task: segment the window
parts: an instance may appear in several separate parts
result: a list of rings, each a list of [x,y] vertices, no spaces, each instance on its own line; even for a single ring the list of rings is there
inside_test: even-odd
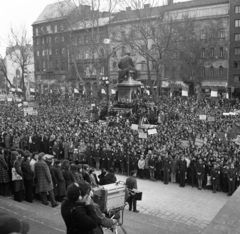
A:
[[[206,40],[207,38],[207,37],[206,33],[202,32],[200,36],[201,41],[202,40]]]
[[[51,36],[48,37],[48,42],[51,43],[52,41],[51,40]]]
[[[235,27],[240,27],[240,19],[236,19],[238,20],[235,20]]]
[[[51,30],[51,25],[47,25],[46,29],[48,33],[49,33],[53,32]]]
[[[55,55],[58,55],[59,53],[59,49],[55,49]]]
[[[45,70],[46,66],[46,64],[44,60],[42,63],[42,69]]]
[[[226,30],[222,29],[218,32],[218,37],[221,38],[225,38],[225,31]]]
[[[77,46],[77,38],[75,36],[72,40],[73,46]]]
[[[38,49],[36,52],[37,56],[40,56],[40,51]]]
[[[42,38],[42,39],[42,43],[44,46],[45,42],[44,38]]]
[[[88,36],[85,36],[84,41],[85,39],[85,44],[88,44],[89,43],[89,39]]]
[[[39,61],[36,61],[36,71],[40,71],[40,66]]]
[[[52,49],[49,49],[49,55],[52,55]]]
[[[205,68],[204,66],[201,70],[201,77],[205,77]]]
[[[240,74],[235,74],[234,77],[234,82],[240,82]]]
[[[37,27],[35,30],[36,37],[37,36],[39,35],[39,31]]]
[[[64,71],[65,71],[66,67],[66,62],[67,61],[63,60],[61,62],[61,70]]]
[[[147,62],[143,61],[141,63],[141,71],[145,71],[146,69],[146,63]]]
[[[58,26],[56,24],[54,27],[54,32],[56,33],[58,30]]]
[[[61,36],[61,42],[64,42],[65,40],[64,36]]]
[[[62,48],[62,55],[65,55],[66,51],[66,49],[64,48]]]
[[[235,41],[240,41],[240,33],[236,33],[238,34],[235,34]]]
[[[205,48],[202,48],[201,53],[201,58],[205,58]]]
[[[59,60],[55,60],[55,70],[59,70]]]
[[[82,37],[78,37],[77,41],[78,39],[78,45],[81,45],[82,43]]]
[[[104,75],[104,70],[105,70],[103,65],[102,67],[101,65],[100,71],[100,75]]]
[[[240,47],[235,47],[234,52],[235,55],[240,55]]]
[[[155,72],[157,69],[157,65],[154,61],[152,64],[152,68]]]
[[[234,61],[234,67],[235,69],[239,69],[240,67],[240,61]]]
[[[45,56],[45,50],[43,48],[42,52],[42,56]]]
[[[96,69],[93,65],[92,71],[92,75],[96,75]]]
[[[219,68],[219,77],[223,77],[223,67],[221,65]]]
[[[89,59],[89,51],[85,51],[85,59]]]
[[[112,56],[115,57],[117,56],[116,47],[113,47],[112,50]]]
[[[235,13],[238,14],[240,13],[240,4],[239,6],[235,6]]]
[[[213,46],[210,50],[210,57],[213,58],[214,58],[214,50]]]
[[[36,40],[36,45],[39,45],[40,43],[40,39],[38,37]]]
[[[48,55],[49,55],[49,49],[45,49],[45,54]]]
[[[125,39],[125,31],[122,31],[121,34],[121,39]]]
[[[59,38],[57,37],[55,37],[55,43],[59,43]]]
[[[224,56],[224,49],[225,48],[221,47],[219,49],[219,57],[223,58]]]
[[[49,60],[49,68],[53,69],[51,68],[53,68],[53,64],[52,60]]]
[[[64,30],[64,27],[62,23],[60,26],[60,29],[61,31]]]
[[[209,36],[209,38],[213,39],[214,37],[215,39],[215,32],[214,31],[210,31]]]
[[[212,65],[210,68],[210,77],[214,77],[214,67]]]
[[[90,75],[90,70],[89,66],[86,66],[85,70],[85,74],[88,78]]]

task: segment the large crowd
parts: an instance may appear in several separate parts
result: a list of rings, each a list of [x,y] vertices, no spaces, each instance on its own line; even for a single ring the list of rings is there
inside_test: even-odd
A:
[[[123,113],[115,110],[113,102],[108,109],[100,104],[97,109],[91,100],[69,98],[65,99],[55,95],[39,98],[38,114],[24,116],[23,111],[24,107],[14,103],[1,103],[0,120],[0,195],[7,196],[14,194],[14,199],[20,202],[24,199],[30,203],[39,194],[43,204],[48,205],[47,194],[53,207],[57,206],[57,201],[61,202],[66,195],[67,187],[74,182],[80,183],[85,181],[93,186],[112,183],[116,181],[115,173],[127,174],[134,169],[140,179],[159,180],[165,184],[176,183],[181,187],[188,185],[200,189],[210,189],[214,192],[221,191],[232,195],[239,185],[240,172],[239,155],[239,148],[237,136],[240,128],[238,125],[239,117],[236,110],[240,110],[240,104],[238,99],[231,100],[219,97],[214,100],[204,98],[201,102],[197,102],[194,97],[160,97],[157,103],[151,103],[147,100],[139,98],[131,104],[127,113]],[[104,121],[99,119],[102,108],[108,112]],[[93,170],[102,170],[98,178]],[[127,103],[119,106],[129,107]],[[154,130],[152,134],[148,134],[150,129]],[[230,112],[235,114],[225,114]]]

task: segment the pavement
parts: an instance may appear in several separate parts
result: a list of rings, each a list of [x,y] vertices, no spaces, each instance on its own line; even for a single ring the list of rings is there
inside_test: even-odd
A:
[[[194,234],[201,233],[212,220],[223,206],[224,206],[228,199],[227,195],[223,193],[218,193],[214,194],[209,190],[200,190],[187,186],[185,188],[181,188],[176,184],[171,184],[166,185],[159,181],[155,182],[137,179],[139,190],[143,192],[142,201],[138,202],[138,209],[140,213],[129,212],[127,206],[124,213],[124,227],[128,234],[144,234],[148,233],[155,234]],[[14,201],[10,198],[6,198],[0,197],[0,212],[4,211],[10,213],[18,218],[23,219],[30,223],[31,229],[29,233],[32,234],[59,234],[66,233],[65,225],[61,217],[60,210],[60,206],[53,208],[50,206],[45,206],[36,200],[31,204],[25,202],[19,203]],[[126,181],[126,176],[116,174],[118,181]],[[108,230],[105,230],[105,233],[112,233]],[[118,234],[123,233],[120,228]]]

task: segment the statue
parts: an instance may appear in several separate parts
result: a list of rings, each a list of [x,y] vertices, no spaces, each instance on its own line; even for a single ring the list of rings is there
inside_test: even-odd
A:
[[[118,64],[119,69],[121,69],[121,71],[119,71],[118,82],[119,83],[123,82],[123,81],[128,79],[130,70],[134,72],[133,77],[134,80],[136,80],[137,76],[137,69],[136,71],[135,66],[131,57],[130,58],[130,53],[126,53],[125,56],[123,56]]]

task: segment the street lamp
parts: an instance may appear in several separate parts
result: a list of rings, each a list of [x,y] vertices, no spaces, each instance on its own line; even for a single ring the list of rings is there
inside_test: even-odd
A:
[[[101,84],[102,86],[106,87],[107,91],[106,94],[107,95],[107,99],[109,102],[109,84],[110,82],[108,77],[102,77],[100,78]]]

